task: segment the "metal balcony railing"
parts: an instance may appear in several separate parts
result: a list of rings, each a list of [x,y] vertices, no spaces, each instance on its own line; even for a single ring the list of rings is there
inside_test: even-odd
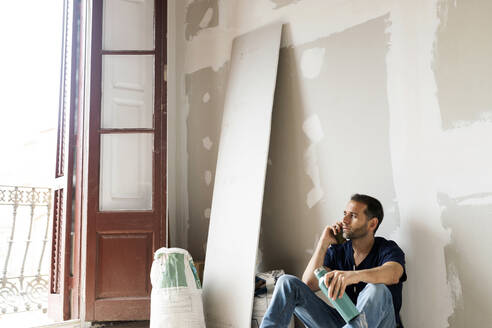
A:
[[[13,186],[0,186],[0,310],[0,314],[38,310],[46,312],[49,286],[49,255],[50,243],[49,238],[51,225],[52,191],[48,188],[41,188]]]

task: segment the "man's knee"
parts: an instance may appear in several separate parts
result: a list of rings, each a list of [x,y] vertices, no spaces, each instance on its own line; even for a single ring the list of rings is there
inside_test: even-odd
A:
[[[277,281],[276,283],[276,287],[285,287],[295,285],[303,282],[298,278],[292,275],[284,274],[285,275],[280,276]]]
[[[382,300],[387,298],[391,299],[392,297],[391,293],[388,287],[384,284],[374,284],[368,283],[364,289],[364,293],[370,298]]]
[[[292,275],[285,274],[278,278],[278,279],[275,286],[275,290],[290,291],[296,290],[301,284],[305,284],[300,279]]]

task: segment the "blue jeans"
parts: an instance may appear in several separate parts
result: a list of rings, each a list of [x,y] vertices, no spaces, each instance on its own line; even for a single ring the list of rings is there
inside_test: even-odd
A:
[[[338,312],[314,294],[309,287],[298,278],[290,275],[284,275],[279,278],[275,287],[271,303],[263,319],[261,326],[262,328],[273,327],[287,327],[294,313],[308,328],[324,327],[337,328],[341,327],[348,328],[395,328],[396,324],[392,296],[388,288],[383,284],[367,284],[365,288],[361,291],[358,297],[356,306],[361,314],[346,324]]]

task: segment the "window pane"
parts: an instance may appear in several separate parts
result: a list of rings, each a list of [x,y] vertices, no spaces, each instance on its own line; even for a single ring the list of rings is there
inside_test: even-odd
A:
[[[103,55],[102,91],[101,126],[104,128],[152,128],[152,123],[154,104],[154,55]]]
[[[153,134],[147,133],[133,133],[131,134],[105,134],[101,135],[101,148],[100,165],[101,169],[100,180],[100,204],[99,206],[101,211],[136,210],[152,210],[152,173],[153,167],[152,163],[153,153]]]
[[[103,11],[104,15],[103,20],[103,50],[154,50],[154,0],[104,0],[104,4]]]

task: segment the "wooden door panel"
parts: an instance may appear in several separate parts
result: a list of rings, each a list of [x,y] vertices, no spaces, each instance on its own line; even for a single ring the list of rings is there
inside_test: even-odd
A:
[[[112,232],[139,231],[152,231],[157,230],[160,225],[156,222],[153,219],[155,215],[153,212],[135,214],[130,212],[119,213],[118,212],[105,215],[96,215],[95,218],[102,217],[104,219],[97,219],[95,227],[97,232]],[[138,217],[138,220],[135,218]]]
[[[155,215],[153,212],[143,213],[138,213],[138,214],[129,212],[119,213],[105,213],[104,218],[100,220],[96,220],[95,225],[96,231],[101,232],[114,232],[137,231],[152,231],[157,230],[160,225],[159,223],[154,221],[153,219]],[[136,219],[138,216],[138,220]]]
[[[96,295],[96,299],[123,297],[127,298],[148,297],[150,294],[150,279],[147,273],[150,269],[152,261],[153,237],[153,233],[127,233],[123,234],[99,234],[97,247],[98,249]]]
[[[62,237],[63,235],[62,230],[63,226],[62,226],[64,207],[64,189],[63,188],[54,191],[54,197],[53,202],[54,206],[53,210],[52,237],[51,266],[50,283],[50,294],[60,294],[60,287],[64,278],[61,274],[63,272],[62,267]]]
[[[146,298],[120,299],[116,298],[112,299],[104,299],[96,300],[94,304],[94,316],[93,320],[98,321],[114,321],[145,320],[149,320],[150,312],[149,300]]]
[[[165,181],[166,165],[166,107],[164,74],[167,1],[149,0],[136,2],[100,0],[94,0],[92,18],[91,85],[88,173],[86,272],[86,321],[138,320],[149,319],[150,311],[150,271],[154,251],[166,244],[166,185]],[[148,6],[153,3],[153,15],[149,15]],[[148,32],[156,41],[147,40]],[[135,33],[142,34],[142,38],[135,37]],[[128,28],[127,23],[138,27]],[[150,16],[155,22],[147,22]],[[148,26],[152,26],[154,30],[149,32]],[[139,143],[137,139],[145,140]]]
[[[54,178],[54,204],[52,234],[51,238],[52,242],[50,276],[50,287],[48,297],[48,316],[57,321],[70,319],[70,293],[77,294],[74,288],[79,287],[71,283],[77,278],[76,271],[71,282],[70,271],[71,247],[70,238],[72,227],[72,219],[74,159],[74,151],[76,147],[75,128],[77,104],[76,98],[77,88],[76,72],[78,64],[77,49],[77,38],[80,32],[79,28],[80,10],[80,0],[64,0],[62,54],[58,124],[55,173]]]

